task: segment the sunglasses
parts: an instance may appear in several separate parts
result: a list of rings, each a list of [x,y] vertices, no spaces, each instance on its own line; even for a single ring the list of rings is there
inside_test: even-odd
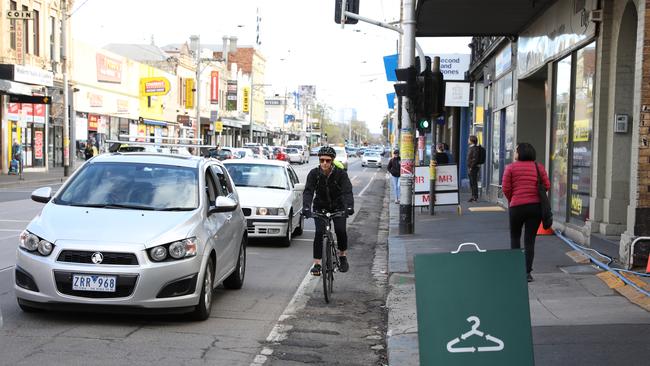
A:
[[[325,159],[321,158],[319,159],[320,163],[331,163],[332,161],[332,159]]]

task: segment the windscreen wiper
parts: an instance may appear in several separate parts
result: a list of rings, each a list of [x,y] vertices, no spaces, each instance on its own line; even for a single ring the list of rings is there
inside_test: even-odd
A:
[[[105,208],[126,209],[149,210],[155,210],[155,208],[150,206],[145,206],[125,204],[109,203],[111,204],[90,204],[72,203],[71,206],[82,207]]]

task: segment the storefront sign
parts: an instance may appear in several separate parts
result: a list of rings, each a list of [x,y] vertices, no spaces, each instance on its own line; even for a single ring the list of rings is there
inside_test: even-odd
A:
[[[119,99],[116,101],[117,105],[117,113],[128,113],[129,111],[129,100]]]
[[[28,104],[24,103],[22,104],[21,105],[21,121],[24,122],[30,122],[30,123],[34,121],[33,116],[34,118],[33,104]]]
[[[192,109],[194,106],[194,79],[188,78],[189,79],[185,79],[185,103],[184,105],[186,109]]]
[[[7,115],[7,119],[15,121],[19,120],[20,116],[20,103],[10,103],[8,104]]]
[[[177,123],[178,123],[184,126],[189,127],[191,126],[190,117],[187,115],[177,115]]]
[[[14,80],[20,82],[31,84],[47,86],[53,86],[54,76],[52,72],[46,71],[42,69],[30,66],[14,65]]]
[[[33,122],[36,123],[41,123],[41,124],[45,123],[45,105],[41,104],[33,104]]]
[[[99,116],[94,114],[89,114],[88,117],[88,130],[91,131],[97,131],[99,122]]]
[[[242,112],[245,113],[249,113],[250,109],[250,87],[246,86],[242,88],[243,92],[242,101]]]
[[[495,61],[495,79],[500,77],[504,73],[509,70],[512,64],[512,53],[511,46],[509,43],[504,49],[497,54]]]
[[[122,69],[122,61],[112,58],[100,53],[96,53],[97,78],[97,82],[121,83]]]
[[[43,131],[41,130],[35,130],[34,133],[34,158],[37,159],[43,159]]]
[[[15,30],[16,48],[16,63],[20,64],[24,63],[24,45],[23,41],[24,37],[23,22],[21,21],[15,21],[14,26]]]
[[[170,89],[170,84],[169,80],[163,77],[151,77],[147,78],[140,78],[140,94],[143,96],[152,96],[165,95],[169,93]]]
[[[445,82],[445,106],[450,107],[469,107],[470,93],[470,83],[466,82]]]
[[[465,73],[469,70],[471,55],[469,54],[439,54],[435,55],[431,54],[426,56],[428,56],[432,59],[437,56],[440,57],[440,70],[443,74],[444,80],[465,80]]]
[[[518,42],[517,57],[518,79],[524,79],[548,62],[562,56],[571,50],[590,41],[595,36],[596,24],[589,20],[589,13],[598,7],[598,0],[584,0],[580,1],[557,1],[550,7],[524,31],[519,35]]]
[[[88,97],[90,107],[102,107],[103,105],[103,99],[102,95],[97,94],[88,92],[90,93],[87,93],[87,99]]]
[[[436,196],[435,206],[450,205],[455,205],[459,204],[459,196],[458,165],[438,165],[435,170],[436,172],[436,184],[435,186]],[[430,167],[425,166],[415,167],[414,186],[414,206],[429,206],[430,196],[430,175],[431,177]]]
[[[226,104],[226,108],[228,111],[232,111],[237,110],[237,92],[238,88],[237,84],[237,80],[228,80],[227,85]]]
[[[284,105],[283,100],[275,99],[269,99],[265,100],[265,105],[271,106],[274,105]]]
[[[211,72],[210,95],[210,103],[213,104],[218,104],[219,94],[219,72],[217,71],[213,71]]]
[[[42,104],[51,104],[51,98],[48,96],[40,96],[18,95],[9,95],[9,102],[12,103],[19,103]]]

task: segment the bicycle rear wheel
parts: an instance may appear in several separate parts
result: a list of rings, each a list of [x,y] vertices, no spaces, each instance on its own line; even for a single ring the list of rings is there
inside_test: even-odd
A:
[[[331,248],[332,244],[330,239],[327,235],[323,235],[323,255],[322,260],[323,264],[322,269],[322,280],[323,284],[324,296],[326,303],[330,302],[331,295],[333,282],[333,261]]]

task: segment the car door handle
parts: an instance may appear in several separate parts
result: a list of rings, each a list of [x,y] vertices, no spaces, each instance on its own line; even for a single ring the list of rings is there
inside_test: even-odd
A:
[[[232,219],[232,215],[228,215],[226,218],[227,221],[230,221]]]

